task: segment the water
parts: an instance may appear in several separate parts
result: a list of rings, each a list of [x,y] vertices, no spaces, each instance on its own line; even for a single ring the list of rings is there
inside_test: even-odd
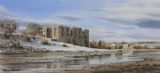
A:
[[[119,53],[115,54],[111,54],[96,56],[88,56],[78,57],[68,56],[56,55],[55,53],[51,52],[37,52],[37,53],[19,54],[0,54],[0,65],[1,71],[17,71],[17,72],[18,73],[18,71],[28,70],[36,69],[41,68],[47,69],[48,68],[58,69],[61,68],[69,68],[81,66],[86,65],[104,64],[107,64],[121,62],[125,62],[139,60],[143,59],[145,57],[160,57],[160,52],[142,52],[124,53],[125,54]]]

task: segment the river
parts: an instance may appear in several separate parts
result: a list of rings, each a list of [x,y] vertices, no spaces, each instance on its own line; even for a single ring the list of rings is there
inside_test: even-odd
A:
[[[55,52],[40,52],[34,53],[16,54],[0,54],[0,68],[1,72],[8,73],[12,73],[12,71],[17,73],[22,72],[27,70],[42,69],[40,68],[46,69],[50,68],[51,69],[70,68],[74,67],[73,68],[85,65],[89,65],[104,64],[108,64],[120,62],[125,62],[132,61],[141,60],[146,57],[160,57],[160,52],[144,52],[132,51],[134,52],[126,53],[121,53],[111,54],[101,55],[83,56],[70,56],[56,55]]]

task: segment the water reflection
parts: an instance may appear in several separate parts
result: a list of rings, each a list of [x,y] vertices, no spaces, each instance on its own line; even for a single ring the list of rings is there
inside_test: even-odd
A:
[[[59,55],[59,56],[52,53],[53,52],[50,52],[46,53],[37,53],[21,54],[0,54],[0,64],[3,68],[3,70],[8,71],[16,71],[29,69],[46,68],[61,68],[76,67],[78,65],[84,65],[101,64],[108,64],[112,63],[121,62],[137,60],[141,59],[141,58],[146,56],[155,57],[160,56],[160,52],[152,52],[148,53],[144,52],[134,52],[131,54],[124,53],[126,54],[120,53],[112,54],[107,55],[93,56],[74,57],[66,56]]]

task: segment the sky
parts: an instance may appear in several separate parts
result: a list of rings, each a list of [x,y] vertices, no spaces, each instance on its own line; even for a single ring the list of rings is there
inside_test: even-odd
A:
[[[9,18],[14,19],[18,21],[29,22],[37,22],[41,24],[43,26],[50,26],[54,24],[60,24],[73,27],[81,27],[85,29],[89,29],[90,31],[90,40],[103,40],[107,42],[134,41],[160,41],[160,0],[0,0],[0,18]],[[26,24],[21,23],[19,29],[20,30],[22,30],[26,28]]]

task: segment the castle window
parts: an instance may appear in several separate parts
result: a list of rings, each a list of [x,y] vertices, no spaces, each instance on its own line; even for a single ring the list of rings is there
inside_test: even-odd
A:
[[[61,31],[62,29],[62,33],[61,34],[63,38],[63,36],[64,30],[62,26]]]
[[[56,27],[54,27],[54,36],[56,36]]]
[[[69,36],[69,28],[67,28],[67,36]]]
[[[73,36],[73,31],[71,31],[71,36]]]

